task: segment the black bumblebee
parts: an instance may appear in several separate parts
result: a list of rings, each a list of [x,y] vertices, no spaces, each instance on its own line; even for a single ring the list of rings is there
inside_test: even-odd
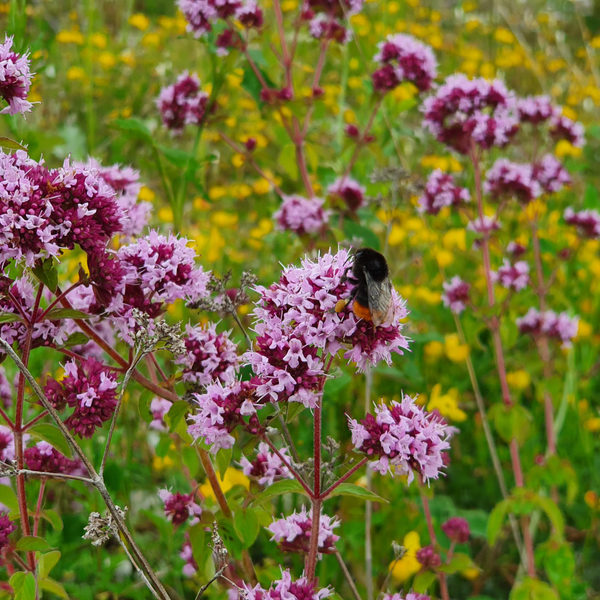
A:
[[[352,273],[346,279],[355,286],[349,299],[339,301],[336,306],[336,311],[340,312],[349,302],[353,301],[352,310],[358,318],[372,322],[375,327],[388,322],[392,317],[392,286],[389,276],[389,269],[385,257],[380,253],[370,248],[360,248],[354,254],[352,266],[348,269]]]

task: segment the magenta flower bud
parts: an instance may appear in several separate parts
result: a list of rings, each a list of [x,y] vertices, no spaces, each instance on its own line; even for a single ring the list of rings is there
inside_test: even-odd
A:
[[[515,258],[519,257],[526,253],[527,250],[525,246],[515,241],[511,241],[507,246],[506,251],[510,254]]]
[[[257,141],[255,138],[251,137],[246,140],[244,144],[246,148],[249,152],[251,152],[255,149],[257,145]]]
[[[314,98],[318,98],[324,95],[324,89],[318,86],[313,88],[312,93]]]
[[[528,122],[532,124],[537,125],[548,120],[557,113],[557,109],[552,103],[550,96],[531,96],[518,99],[517,106],[519,117],[522,122]]]
[[[424,547],[420,549],[416,552],[416,558],[419,563],[425,568],[435,569],[437,567],[441,565],[441,558],[439,554],[434,550],[433,546],[429,545]]]
[[[443,207],[457,206],[470,200],[470,194],[467,189],[457,186],[452,175],[444,173],[440,170],[436,168],[430,175],[427,181],[424,192],[419,199],[419,205],[418,209],[421,213],[425,212],[429,214],[438,214]]]
[[[550,133],[554,138],[559,140],[564,139],[576,147],[583,147],[584,143],[584,129],[582,124],[574,121],[560,114],[554,114],[550,122]]]
[[[2,512],[0,515],[0,553],[8,544],[8,538],[11,533],[16,530],[16,526],[8,517],[8,513]]]
[[[305,576],[293,581],[289,570],[282,570],[282,574],[281,579],[273,582],[267,591],[258,584],[251,589],[247,584],[243,584],[243,590],[240,596],[247,600],[280,600],[284,598],[287,600],[321,600],[332,595],[334,593],[328,588],[317,589]]]
[[[454,276],[449,282],[444,282],[443,285],[444,292],[442,295],[442,300],[445,306],[449,308],[453,313],[460,314],[466,307],[470,300],[469,293],[470,289],[470,285],[458,276]]]
[[[339,178],[332,184],[328,188],[328,193],[343,200],[347,207],[351,212],[355,212],[365,204],[365,188],[352,178],[346,176]]]
[[[457,543],[466,543],[470,536],[470,530],[468,522],[464,518],[456,517],[452,517],[445,522],[441,527],[443,531],[450,540]]]
[[[545,193],[554,193],[559,191],[565,186],[571,184],[571,179],[568,173],[559,160],[551,154],[546,154],[542,159],[533,164],[533,176],[538,182]]]
[[[278,99],[285,101],[290,101],[293,97],[293,92],[291,88],[289,87],[285,87],[278,91],[277,95]]]
[[[549,310],[541,312],[534,308],[530,308],[528,312],[522,317],[517,319],[516,323],[521,333],[535,336],[545,335],[552,339],[555,339],[561,342],[563,347],[569,347],[573,339],[577,334],[579,320],[578,317],[571,317],[565,312],[559,313]]]
[[[345,133],[348,137],[352,138],[357,139],[360,137],[360,132],[357,126],[353,124],[348,124],[345,128]]]
[[[530,281],[529,274],[529,265],[524,261],[519,261],[513,264],[512,264],[505,258],[503,264],[497,271],[491,273],[492,279],[495,282],[500,283],[504,288],[519,291],[528,286]]]
[[[576,227],[579,234],[583,237],[593,239],[600,237],[600,213],[595,210],[588,209],[576,212],[572,207],[568,207],[564,213],[565,222]]]
[[[299,235],[310,234],[315,234],[325,230],[328,225],[328,221],[331,211],[324,209],[324,199],[315,197],[311,198],[307,198],[296,195],[285,195],[280,208],[273,216],[279,229],[283,231],[287,230],[294,232]]]
[[[275,452],[271,451],[268,445],[261,441],[255,458],[251,463],[246,456],[242,456],[240,461],[244,474],[257,480],[259,485],[264,486],[271,486],[275,481],[283,479],[292,479],[293,476],[280,457]],[[288,450],[284,447],[278,451],[286,460],[290,460],[287,454]]]
[[[83,475],[87,473],[84,468],[82,462],[78,459],[73,460],[69,459],[45,441],[41,441],[34,446],[26,449],[24,453],[25,462],[28,469],[52,473],[57,473]]]
[[[489,194],[495,199],[513,196],[523,203],[527,203],[540,196],[543,190],[540,184],[535,177],[534,167],[529,164],[523,164],[515,163],[503,158],[498,159],[487,173],[484,185],[484,191]]]
[[[162,489],[158,491],[159,498],[163,501],[165,514],[170,521],[176,526],[185,523],[191,517],[188,525],[193,525],[199,521],[198,517],[202,514],[202,508],[194,502],[194,493],[187,494],[175,493],[171,493],[166,489]]]

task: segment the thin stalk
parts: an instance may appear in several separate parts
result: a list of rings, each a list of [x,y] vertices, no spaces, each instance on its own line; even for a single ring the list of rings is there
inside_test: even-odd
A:
[[[419,484],[419,489],[424,513],[426,520],[430,541],[430,542],[437,551],[438,545],[434,528],[428,499],[423,490],[421,482]],[[446,578],[446,574],[442,572],[437,572],[440,584],[440,591],[442,600],[449,600],[449,596]]]
[[[286,467],[292,474],[294,477],[301,485],[309,497],[311,497],[314,495],[313,490],[309,487],[300,474],[291,464],[287,459],[277,448],[266,436],[262,436],[262,441],[264,441],[269,447],[280,459]]]
[[[355,473],[356,471],[367,463],[370,457],[364,457],[351,468],[342,476],[325,490],[321,494],[321,499],[326,499],[339,485],[343,483]]]
[[[374,591],[373,584],[373,561],[372,538],[372,525],[373,505],[371,501],[367,500],[365,504],[365,573],[367,600],[373,600]],[[365,415],[369,412],[371,405],[372,378],[373,378],[371,367],[367,367],[365,373]],[[366,475],[366,490],[372,491],[372,471],[367,468]]]
[[[339,551],[336,549],[335,555],[339,565],[355,599],[356,600],[362,600],[359,593],[355,583],[350,572],[343,559]]]
[[[46,479],[45,477],[40,480],[40,486],[38,494],[38,499],[36,505],[36,511],[34,517],[34,524],[33,535],[37,537],[38,533],[39,525],[43,503],[46,483]]]
[[[42,313],[35,320],[35,322],[39,322],[43,321],[51,310],[64,298],[71,292],[78,287],[84,283],[81,281],[77,281],[65,290],[58,295],[56,297]]]
[[[3,409],[0,406],[0,415],[6,423],[11,430],[15,429],[14,428],[14,425],[11,420]]]

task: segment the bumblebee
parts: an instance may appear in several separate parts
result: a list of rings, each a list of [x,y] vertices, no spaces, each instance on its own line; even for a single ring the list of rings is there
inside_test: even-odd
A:
[[[336,312],[340,312],[349,302],[353,302],[352,307],[353,312],[358,318],[372,322],[375,327],[390,321],[392,317],[392,286],[389,276],[389,269],[385,257],[380,253],[370,248],[360,248],[354,254],[352,266],[348,270],[352,272],[346,279],[355,286],[348,300],[340,300],[336,305]]]

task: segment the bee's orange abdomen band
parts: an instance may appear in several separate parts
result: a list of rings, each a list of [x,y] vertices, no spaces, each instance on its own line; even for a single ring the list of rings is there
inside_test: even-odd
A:
[[[352,308],[355,315],[360,319],[368,321],[372,321],[371,311],[366,307],[362,305],[355,300]]]

